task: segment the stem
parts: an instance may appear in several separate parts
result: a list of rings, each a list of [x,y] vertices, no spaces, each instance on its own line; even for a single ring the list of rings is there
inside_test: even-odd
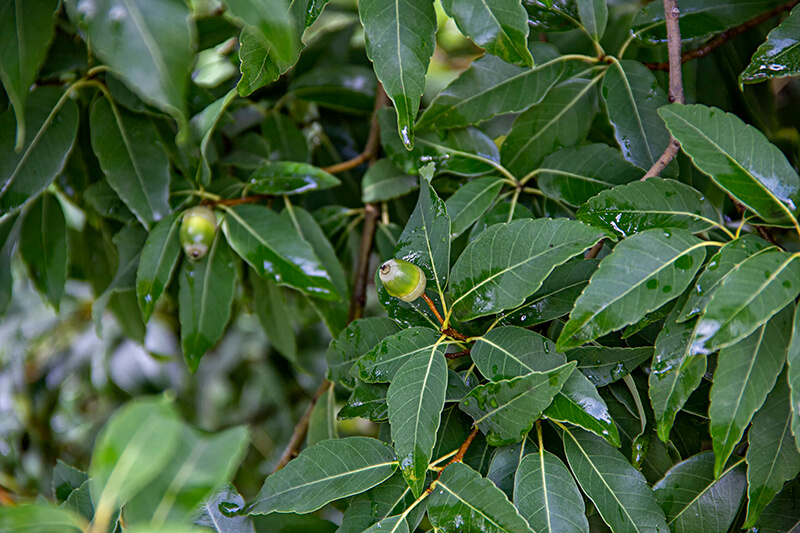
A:
[[[445,358],[453,360],[456,359],[466,356],[470,355],[471,351],[470,349],[465,349],[458,352],[451,353],[447,354],[446,352],[445,357]]]
[[[510,223],[512,221],[516,205],[518,201],[520,194],[522,190],[522,187],[518,185],[515,189],[510,203],[510,208],[506,223]]]
[[[348,319],[348,323],[363,316],[363,311],[366,301],[366,289],[369,276],[369,265],[377,223],[380,214],[378,209],[375,205],[370,203],[365,206],[365,211],[364,224],[358,259],[358,264],[354,286],[351,296]]]
[[[444,324],[444,320],[439,312],[434,303],[427,294],[423,293],[421,296],[438,320],[440,325]]]
[[[331,384],[331,382],[324,378],[312,399],[310,404],[295,427],[291,438],[284,450],[279,461],[274,470],[276,472],[282,469],[290,461],[297,456],[302,445],[306,437],[312,412],[319,398],[327,391]]]
[[[602,249],[605,241],[605,239],[602,239],[596,243],[585,255],[585,259],[595,259],[599,253]]]
[[[633,398],[640,418],[641,431],[642,435],[646,429],[646,417],[639,393],[639,392],[630,374],[626,374],[622,379],[629,390]]]
[[[455,456],[445,465],[445,467],[450,465],[450,464],[462,462],[465,454],[478,433],[479,429],[475,424],[470,433],[462,444]]]

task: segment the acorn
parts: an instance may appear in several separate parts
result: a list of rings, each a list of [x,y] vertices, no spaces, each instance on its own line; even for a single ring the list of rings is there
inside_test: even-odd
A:
[[[390,295],[406,302],[411,302],[417,299],[424,293],[427,281],[424,272],[417,266],[407,261],[400,259],[390,259],[381,265],[379,273],[379,277],[385,288]]]
[[[184,213],[180,231],[180,241],[184,251],[191,260],[196,261],[203,258],[207,253],[215,236],[217,223],[216,216],[212,210],[204,206],[197,206],[188,210]]]

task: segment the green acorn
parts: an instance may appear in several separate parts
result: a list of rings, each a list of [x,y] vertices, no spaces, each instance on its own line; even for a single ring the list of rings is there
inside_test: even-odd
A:
[[[379,277],[387,292],[392,296],[406,302],[411,302],[417,299],[424,293],[427,281],[424,272],[417,266],[407,261],[400,259],[390,259],[381,265],[379,273]]]
[[[197,206],[188,210],[184,213],[180,231],[180,240],[184,251],[191,260],[196,261],[204,257],[207,253],[215,236],[217,223],[216,216],[212,210],[204,206]]]

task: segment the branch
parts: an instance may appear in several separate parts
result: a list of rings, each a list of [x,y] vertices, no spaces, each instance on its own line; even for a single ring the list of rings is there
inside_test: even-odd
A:
[[[310,420],[314,407],[319,399],[328,389],[332,383],[326,379],[323,380],[303,415],[296,425],[291,438],[284,450],[279,461],[274,470],[276,472],[286,466],[288,462],[295,458],[298,454],[306,437]]]
[[[668,43],[669,71],[669,87],[668,98],[669,102],[685,104],[681,67],[681,40],[679,24],[680,12],[676,0],[663,0]],[[677,154],[680,148],[680,143],[670,135],[670,141],[664,152],[640,180],[645,180],[650,177],[658,176]]]
[[[715,49],[746,31],[783,12],[791,10],[800,0],[792,0],[784,4],[776,7],[753,18],[740,25],[721,33],[716,37],[704,45],[698,48],[684,52],[681,56],[681,62],[685,63],[694,59],[703,57],[707,55]],[[664,71],[669,70],[671,58],[669,62],[652,63],[644,63],[650,70],[659,70]]]

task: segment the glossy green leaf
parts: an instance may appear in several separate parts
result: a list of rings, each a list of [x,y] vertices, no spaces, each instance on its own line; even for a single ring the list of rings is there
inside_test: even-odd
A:
[[[193,524],[210,529],[216,533],[255,533],[254,526],[250,517],[233,514],[244,507],[244,499],[238,493],[233,485],[227,484],[221,487],[210,497],[201,504],[193,520]]]
[[[327,66],[320,66],[311,71],[296,78],[289,84],[288,91],[296,97],[306,101],[314,102],[320,106],[347,113],[369,114],[373,110],[377,83],[374,73],[371,69],[361,66],[342,64]]]
[[[547,157],[542,163],[537,174],[537,181],[540,189],[548,196],[577,206],[582,204],[600,192],[618,185],[625,184],[641,178],[644,173],[641,169],[622,158],[619,151],[604,144],[593,144],[560,150]]]
[[[335,187],[342,184],[337,178],[315,166],[296,162],[281,161],[279,162],[269,162],[255,170],[249,177],[249,181],[246,189],[252,193],[272,195],[295,195]]]
[[[36,73],[44,61],[47,49],[54,36],[55,22],[54,12],[58,6],[58,0],[43,0],[25,1],[23,6],[23,0],[3,0],[0,4],[0,47],[4,52],[0,58],[0,79],[17,118],[17,146],[21,147],[26,139],[26,129],[25,106],[29,91],[36,77]]]
[[[579,25],[580,17],[576,0],[531,0],[524,3],[529,16],[529,23],[532,30],[540,32],[562,32],[576,29]]]
[[[278,352],[295,365],[300,366],[297,353],[297,345],[294,328],[292,322],[292,314],[286,300],[283,289],[271,280],[257,276],[251,276],[250,281],[253,288],[253,306],[269,342]]]
[[[499,194],[503,186],[502,180],[497,177],[485,177],[473,180],[457,190],[446,202],[446,211],[451,220],[451,239],[458,237],[480,218],[492,204]]]
[[[226,110],[237,95],[236,89],[231,89],[226,95],[213,102],[190,120],[189,127],[192,133],[193,137],[200,141],[200,164],[198,167],[198,181],[204,185],[208,185],[211,179],[212,171],[210,165],[208,151],[215,131]]]
[[[330,275],[323,267],[311,246],[302,238],[291,224],[268,208],[260,205],[238,205],[227,210],[224,222],[232,248],[255,269],[258,274],[271,279],[281,285],[290,286],[308,295],[327,300],[338,300],[340,296],[332,283]]]
[[[269,48],[269,54],[274,56],[278,61],[289,61],[296,52],[296,47],[293,23],[288,10],[288,3],[284,0],[225,0],[231,15],[236,18],[240,19],[258,31],[264,46]]]
[[[683,40],[687,40],[703,38],[739,25],[774,7],[784,3],[780,0],[726,0],[722,2],[709,2],[705,0],[683,0],[680,5],[680,16],[681,36]],[[663,4],[653,3],[642,8],[635,16],[632,30],[637,38],[649,44],[663,44],[667,42],[665,18]]]
[[[533,371],[542,372],[550,371],[567,363],[564,355],[556,351],[554,343],[545,337],[533,331],[515,326],[494,328],[486,334],[477,339],[471,350],[471,358],[482,375],[493,381],[506,380],[525,375]]]
[[[710,395],[709,417],[711,421],[710,430],[716,459],[714,472],[716,477],[720,475],[726,462],[741,439],[754,414],[760,409],[783,367],[792,331],[793,306],[789,306],[743,340],[720,351],[718,365]]]
[[[114,0],[96,0],[88,4],[75,0],[68,0],[67,5],[71,17],[86,33],[92,53],[96,55],[144,101],[152,104],[172,115],[181,123],[185,122],[185,105],[189,73],[194,60],[193,56],[195,39],[188,6],[181,1],[136,0],[121,4]]]
[[[460,408],[472,417],[477,425],[484,433],[490,445],[501,446],[520,441],[531,429],[534,423],[562,388],[575,367],[575,363],[571,362],[545,372],[532,372],[521,377],[489,383],[474,388],[460,403]]]
[[[58,311],[67,276],[67,230],[65,217],[58,199],[50,194],[44,194],[32,202],[23,216],[20,229],[20,252],[36,289]]]
[[[657,434],[663,442],[668,442],[671,430],[676,416],[691,395],[698,388],[706,370],[706,358],[693,351],[693,338],[696,332],[698,321],[678,322],[683,304],[686,299],[684,295],[677,303],[665,320],[664,325],[655,342],[655,351],[651,365],[648,391],[655,418]]]
[[[783,533],[795,530],[800,524],[800,484],[800,480],[795,479],[784,486],[784,488],[773,501],[764,511],[756,523],[759,532],[766,533]]]
[[[602,192],[590,199],[577,211],[576,216],[581,221],[591,225],[601,227],[625,237],[653,228],[680,228],[695,234],[707,230],[719,221],[719,215],[709,201],[696,190],[689,186],[674,180],[653,177],[643,181],[637,181]]]
[[[762,132],[754,127],[746,124],[736,116],[716,108],[696,105],[669,105],[658,111],[673,136],[680,141],[683,151],[690,156],[695,166],[714,180],[717,184],[767,222],[783,223],[797,210],[800,203],[800,177],[780,150],[769,142]]]
[[[588,284],[591,276],[599,265],[599,260],[577,258],[555,268],[545,280],[542,285],[525,303],[522,307],[503,316],[500,323],[506,325],[514,325],[522,327],[527,327],[567,315],[572,309],[576,300]]]
[[[699,322],[693,349],[698,353],[708,353],[734,344],[754,331],[794,299],[800,292],[800,264],[795,257],[785,252],[771,250],[756,255],[742,265],[725,278],[724,288],[714,292]]]
[[[792,413],[790,402],[790,392],[786,379],[786,373],[781,373],[774,388],[759,411],[754,415],[752,427],[748,435],[748,447],[746,456],[748,493],[747,516],[743,528],[752,527],[762,512],[784,486],[785,482],[794,478],[800,471],[800,454],[795,445],[795,439],[791,431]]]
[[[605,31],[608,20],[608,8],[606,4],[606,0],[577,0],[577,6],[581,21],[588,34],[594,41],[598,41],[602,38]]]
[[[600,438],[580,430],[565,429],[563,431],[564,449],[571,469],[584,492],[592,500],[603,519],[615,533],[632,532],[636,533],[669,531],[664,515],[643,475],[637,470],[616,450]]]
[[[623,157],[640,168],[649,169],[660,156],[669,143],[669,133],[657,113],[657,109],[667,103],[667,96],[649,69],[640,63],[630,60],[624,60],[613,63],[609,68],[604,79],[602,92],[607,104],[609,118],[614,128],[615,137],[622,151]]]
[[[436,433],[439,426],[441,412],[443,408],[447,383],[447,366],[440,345],[435,345],[427,350],[419,352],[408,360],[395,375],[389,387],[387,398],[391,434],[400,463],[400,469],[415,496],[421,495],[425,486],[426,474],[435,442]]]
[[[329,344],[326,354],[328,365],[328,379],[351,389],[356,386],[356,381],[349,373],[354,361],[368,352],[382,340],[400,331],[400,327],[392,319],[372,317],[374,318],[358,319],[353,321]]]
[[[770,32],[766,40],[754,53],[748,66],[739,76],[740,82],[758,82],[768,79],[800,75],[800,36],[800,9],[793,9],[788,18]]]
[[[620,348],[600,346],[587,346],[568,351],[566,355],[569,361],[577,361],[577,368],[597,387],[605,386],[620,379],[629,374],[644,362],[652,358],[654,349],[650,347],[632,348]]]
[[[499,202],[487,212],[480,216],[472,228],[469,234],[469,242],[471,243],[490,227],[496,224],[505,223],[509,223],[509,215],[512,221],[523,219],[531,219],[535,218],[531,210],[518,202],[513,208],[513,214],[510,202]]]
[[[544,416],[552,420],[569,423],[591,432],[605,439],[613,446],[619,447],[621,443],[619,432],[606,404],[599,394],[595,386],[581,372],[573,372],[551,404],[544,412]]]
[[[542,533],[588,533],[589,525],[585,515],[585,507],[583,499],[570,472],[559,458],[543,449],[522,459],[516,474],[514,486],[514,501],[520,513],[527,521],[534,531]]]
[[[452,269],[451,282],[451,294],[455,313],[461,320],[469,320],[521,305],[525,299],[536,291],[554,268],[586,250],[602,237],[603,233],[580,223],[565,219],[517,220],[508,224],[497,224],[490,227],[466,248]]]
[[[493,482],[495,486],[505,493],[511,501],[513,494],[516,474],[520,466],[521,461],[529,454],[536,452],[537,447],[529,434],[528,437],[518,443],[496,448],[493,454],[486,477]]]
[[[430,177],[420,177],[420,192],[418,202],[398,240],[395,250],[395,257],[409,262],[421,268],[427,278],[427,287],[442,295],[447,284],[450,264],[450,219],[447,214],[445,204],[438,196],[430,183]]]
[[[268,113],[261,125],[262,133],[270,148],[269,158],[274,161],[293,161],[307,163],[311,160],[308,144],[303,133],[291,118],[277,111],[273,111]]]
[[[454,463],[446,468],[435,484],[433,492],[427,499],[427,507],[429,519],[436,530],[445,533],[479,530],[489,533],[531,533],[532,530],[505,496],[492,482],[484,478],[477,472],[463,463]]]
[[[153,480],[138,494],[125,502],[125,520],[127,524],[165,523],[182,521],[192,517],[198,507],[218,486],[232,478],[236,468],[243,457],[249,442],[248,430],[241,426],[207,436],[187,427],[182,428],[175,451],[170,460]]]
[[[800,313],[795,312],[791,341],[787,353],[787,381],[791,390],[791,397],[792,419],[791,426],[795,439],[796,446],[800,451]]]
[[[397,515],[395,516],[388,517],[381,520],[364,531],[364,533],[408,533],[409,529],[408,524],[403,515]]]
[[[336,410],[334,389],[336,384],[330,383],[326,392],[317,401],[312,410],[309,422],[307,438],[307,445],[311,446],[325,440],[338,438],[338,431],[336,425]]]
[[[420,168],[431,162],[435,163],[435,174],[446,172],[462,176],[478,176],[494,170],[498,167],[500,159],[499,151],[495,142],[475,127],[451,129],[442,133],[430,132],[418,132],[415,137],[415,144],[412,150],[407,150],[396,130],[395,123],[395,113],[392,109],[384,108],[378,113],[381,130],[381,141],[386,155],[398,167],[408,174],[418,174]]]
[[[8,109],[0,115],[0,215],[21,206],[47,188],[64,167],[75,140],[78,124],[78,106],[74,101],[68,98],[61,102],[62,92],[53,87],[42,87],[32,92],[25,108],[25,142],[20,151],[15,150],[16,129],[16,119],[13,111]]]
[[[371,382],[391,382],[396,374],[405,363],[419,353],[429,351],[434,348],[441,334],[434,330],[426,328],[415,327],[401,330],[401,331],[384,339],[371,350],[355,361],[350,373],[362,381]],[[440,344],[435,348],[439,353],[444,354],[445,345]]]
[[[11,533],[34,531],[38,533],[65,533],[84,532],[88,526],[85,520],[69,510],[46,505],[40,504],[38,505],[8,506],[0,507],[0,528]]]
[[[236,273],[233,254],[221,232],[218,232],[206,257],[195,263],[184,258],[179,274],[179,318],[181,326],[181,344],[184,356],[190,369],[195,372],[203,355],[217,343],[224,333],[231,314],[236,285]]]
[[[556,48],[546,43],[531,43],[530,47],[536,66],[532,68],[526,68],[510,64],[492,55],[486,55],[472,62],[468,68],[436,96],[417,122],[416,128],[420,130],[432,127],[440,130],[477,124],[494,116],[522,111],[542,100],[549,90],[555,84],[563,70],[563,62],[558,62],[542,67],[538,66],[549,62],[557,58],[559,54]],[[466,4],[459,9],[472,6]]]
[[[157,301],[166,288],[174,272],[181,254],[181,246],[179,237],[180,221],[180,213],[173,213],[158,222],[151,231],[142,250],[136,277],[136,291],[140,309],[145,323],[149,320],[155,308]]]
[[[336,533],[361,533],[391,516],[402,512],[412,504],[414,499],[410,489],[400,473],[396,473],[391,477],[381,484],[360,495],[355,496],[346,510],[342,519],[342,524]],[[415,523],[421,515],[422,507],[418,505],[417,510],[411,512],[411,522]]]
[[[453,18],[461,32],[489,53],[509,63],[530,67],[533,66],[534,60],[527,46],[528,34],[527,13],[518,0],[469,0],[465,1],[443,0],[442,5],[447,14]]]
[[[576,145],[584,140],[588,132],[595,114],[597,105],[597,93],[594,82],[582,79],[576,79],[561,83],[548,92],[544,99],[518,116],[514,122],[510,132],[503,142],[500,152],[502,164],[517,177],[521,178],[537,168],[546,156],[560,148]]]
[[[368,168],[362,180],[362,202],[367,203],[384,201],[403,196],[418,188],[418,179],[405,173],[394,165],[387,159],[380,159]]]
[[[171,212],[168,204],[170,173],[168,156],[159,141],[154,124],[142,116],[131,113],[120,107],[114,109],[107,98],[100,98],[92,106],[90,120],[91,124],[92,146],[109,183],[142,224],[147,228]]]
[[[376,439],[364,437],[347,437],[349,438],[328,440],[307,448],[284,468],[268,477],[257,496],[247,509],[248,514],[267,514],[271,512],[288,512],[307,513],[317,510],[332,501],[363,492],[389,478],[397,468],[397,460],[391,446]]]
[[[162,400],[152,399],[138,399],[130,402],[116,412],[105,425],[98,436],[93,450],[89,473],[92,480],[92,500],[98,513],[108,512],[134,497],[161,473],[174,455],[180,443],[181,427],[173,406]]]
[[[414,145],[413,127],[425,85],[425,78],[430,60],[435,47],[436,19],[433,3],[429,0],[363,0],[358,6],[360,18],[364,27],[367,53],[372,62],[377,76],[397,111],[397,130],[404,146],[410,150]]]
[[[357,382],[347,402],[338,412],[337,418],[341,420],[361,417],[376,422],[386,421],[388,418],[388,408],[386,400],[388,385]]]
[[[562,331],[557,344],[560,349],[575,347],[639,320],[647,313],[653,311],[680,294],[689,284],[705,259],[705,250],[700,240],[683,230],[673,229],[669,230],[651,229],[628,238],[616,246],[611,254],[602,261],[587,287],[578,299],[567,323]]]
[[[689,292],[687,300],[676,319],[681,322],[704,313],[715,293],[723,287],[729,277],[745,265],[757,255],[771,251],[777,251],[778,248],[759,237],[751,234],[747,234],[728,243],[717,252],[709,261],[706,267],[696,281],[693,290]]]
[[[298,57],[292,57],[287,61],[280,60],[272,50],[272,45],[264,40],[259,30],[252,26],[245,25],[240,35],[239,56],[241,77],[237,85],[237,90],[241,96],[248,96],[257,89],[276,80],[295,63]]]
[[[698,532],[723,533],[727,532],[735,518],[741,501],[744,495],[746,482],[744,471],[745,464],[741,458],[737,458],[730,463],[719,478],[714,477],[714,455],[710,452],[701,452],[676,465],[667,472],[666,476],[653,487],[655,494],[667,517],[670,530],[674,533],[694,533]]]

